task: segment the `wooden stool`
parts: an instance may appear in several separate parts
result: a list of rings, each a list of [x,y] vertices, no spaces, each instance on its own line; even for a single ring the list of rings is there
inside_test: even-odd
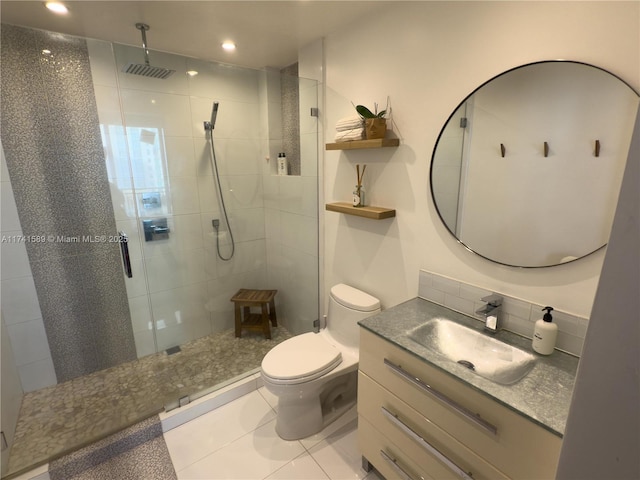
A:
[[[230,300],[235,303],[235,337],[241,337],[241,332],[243,329],[263,332],[266,339],[271,339],[271,333],[269,321],[275,327],[277,323],[275,304],[274,300],[277,290],[258,290],[240,289]],[[261,313],[251,313],[250,308],[261,306]]]

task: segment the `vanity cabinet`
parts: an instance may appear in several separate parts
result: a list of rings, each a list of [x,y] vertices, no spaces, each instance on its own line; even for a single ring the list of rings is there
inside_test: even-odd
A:
[[[387,478],[417,478],[526,479],[554,479],[561,446],[561,438],[487,396],[373,333],[361,327],[358,397],[359,441],[363,456]]]

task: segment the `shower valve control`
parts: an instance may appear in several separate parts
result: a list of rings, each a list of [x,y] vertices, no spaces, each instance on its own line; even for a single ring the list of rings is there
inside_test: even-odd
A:
[[[157,218],[159,219],[147,220],[143,220],[143,226],[145,241],[153,241],[165,239],[168,239],[170,230],[167,224],[167,218]]]

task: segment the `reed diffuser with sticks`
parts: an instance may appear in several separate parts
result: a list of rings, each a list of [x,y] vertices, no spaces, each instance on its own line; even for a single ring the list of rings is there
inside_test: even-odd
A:
[[[353,207],[365,207],[365,191],[362,182],[363,177],[366,169],[366,165],[363,165],[362,172],[360,170],[360,165],[358,164],[356,165],[357,173],[357,183],[354,190],[353,195]]]

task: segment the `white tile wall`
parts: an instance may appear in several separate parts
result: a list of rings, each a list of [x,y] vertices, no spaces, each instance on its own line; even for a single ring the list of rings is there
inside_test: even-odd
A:
[[[136,352],[139,358],[148,355],[156,353],[158,350],[154,330],[146,330],[148,331],[134,332],[134,339],[136,347]]]
[[[19,323],[39,318],[41,318],[41,314],[38,300],[33,278],[32,276],[16,277],[2,281],[2,307],[7,325],[11,325],[15,323]]]
[[[3,152],[0,147],[0,156],[2,176],[0,180],[1,214],[1,229],[2,240],[0,252],[2,268],[1,269],[2,313],[12,345],[13,354],[23,391],[27,392],[53,385],[57,383],[36,291],[24,241],[19,240],[22,232],[17,210]]]
[[[46,360],[50,358],[48,342],[46,334],[42,320],[39,318],[34,320],[24,321],[6,326],[14,353],[14,359],[17,366],[20,367],[35,361]]]
[[[91,39],[87,39],[91,68],[91,72],[94,85],[117,87],[118,83],[117,76],[117,71],[114,67],[113,58],[114,54],[113,45],[109,42]]]
[[[122,127],[124,123],[123,120],[119,102],[118,89],[114,86],[94,84],[94,89],[99,116],[99,120],[102,125],[108,125],[112,127]],[[114,133],[124,134],[123,128],[115,128]],[[92,69],[96,62],[92,61]]]
[[[31,271],[29,263],[25,243],[13,243],[5,242],[1,244],[2,263],[1,274],[2,280],[23,277],[27,277],[31,275]],[[2,230],[2,235],[9,237],[13,237],[21,234],[21,231],[12,231]]]
[[[269,72],[265,77],[268,115],[269,119],[269,154],[271,161],[264,166],[263,182],[265,214],[265,230],[269,286],[279,290],[276,302],[279,316],[292,333],[297,334],[310,331],[313,321],[318,318],[318,303],[309,299],[317,299],[318,285],[318,181],[317,163],[318,153],[317,138],[318,118],[310,116],[309,108],[318,106],[316,82],[300,80],[301,176],[276,176],[275,160],[282,147],[281,114],[281,98],[279,72]]]
[[[136,297],[147,294],[147,283],[146,278],[143,273],[144,271],[143,262],[141,257],[134,257],[131,255],[131,266],[133,274],[132,278],[125,277],[125,284],[127,291],[128,298]]]
[[[262,178],[258,175],[245,174],[241,175],[221,176],[221,181],[222,189],[225,194],[225,201],[228,211],[235,211],[250,208],[263,208],[263,197]]]
[[[284,212],[281,213],[281,241],[284,246],[292,248],[308,254],[308,255],[317,257],[318,240],[317,223],[316,219],[312,217]]]
[[[301,157],[301,173],[303,177],[312,177],[316,178],[318,174],[318,133],[315,132],[311,133],[301,133],[300,139]]]
[[[121,63],[143,61],[141,49],[91,40],[89,47],[100,119],[104,129],[113,137],[115,126],[155,128],[160,136],[160,161],[161,183],[155,187],[146,185],[144,178],[135,178],[133,184],[115,173],[129,171],[129,160],[139,140],[130,135],[120,149],[121,140],[110,138],[106,149],[118,226],[128,233],[134,278],[126,280],[135,338],[139,356],[230,327],[233,316],[229,299],[238,288],[265,288],[265,229],[260,142],[258,72],[199,61],[165,53],[151,52],[152,64],[175,69],[176,73],[164,81],[123,74],[120,70]],[[214,251],[216,238],[210,220],[222,217],[211,162],[210,144],[203,128],[203,121],[209,120],[214,99],[220,103],[214,134],[214,143],[225,201],[236,244],[237,255],[229,262],[221,262]],[[145,243],[136,215],[146,218],[165,217],[170,230],[169,239]],[[163,205],[156,209],[145,209],[142,204],[142,193],[158,191]],[[229,237],[223,222],[220,239],[224,255],[228,254]],[[185,73],[187,68],[197,70],[199,75],[188,77]],[[147,328],[155,318],[157,329]],[[125,162],[118,170],[117,162]]]
[[[433,273],[421,270],[419,274],[419,291],[418,296],[470,316],[475,316],[475,311],[484,305],[481,298],[492,293],[497,293],[503,296],[502,313],[503,328],[528,338],[532,338],[534,329],[534,323],[542,317],[544,305],[533,304],[524,300],[510,297],[499,292],[494,292],[456,280]],[[554,321],[558,326],[558,335],[556,348],[578,356],[581,355],[589,319],[569,314],[555,309],[552,313]]]
[[[4,187],[0,193],[0,219],[1,229],[4,231],[16,231],[21,229],[20,223],[12,188],[7,175],[7,180],[5,183]]]
[[[53,361],[50,355],[45,359],[32,362],[19,367],[18,368],[19,375],[22,383],[23,389],[25,393],[57,384],[57,380],[53,364]]]
[[[212,176],[201,176],[197,177],[197,183],[200,208],[200,212],[220,212],[221,209],[216,192],[217,188],[215,178]]]
[[[198,249],[200,250],[181,251],[166,256],[158,255],[145,259],[145,269],[148,276],[149,292],[154,293],[166,291],[187,285],[205,281],[206,279],[204,264],[205,249]]]
[[[194,148],[194,141],[187,137],[166,137],[164,142],[167,158],[167,165],[168,173],[170,178],[181,177],[197,177],[197,166]]]
[[[0,424],[9,448],[3,449],[0,455],[0,475],[4,475],[8,470],[8,463],[11,447],[14,441],[16,427],[23,397],[23,391],[17,367],[14,360],[14,354],[4,320],[0,313],[0,361],[2,385],[0,392],[0,404],[2,407],[0,411]]]
[[[114,44],[113,49],[118,60],[118,68],[115,70],[117,75],[120,86],[125,89],[134,89],[184,95],[188,95],[188,81],[186,73],[187,65],[186,57],[160,52],[154,51],[150,53],[150,63],[155,66],[161,66],[167,68],[177,70],[174,74],[165,80],[150,79],[142,76],[126,74],[121,71],[121,67],[129,62],[136,63],[144,63],[144,55],[142,49],[138,47],[130,47],[122,45]],[[112,58],[108,58],[104,57],[106,61],[113,62]]]
[[[187,62],[188,68],[198,71],[198,75],[188,78],[190,95],[204,97],[214,100],[223,101],[258,102],[258,71],[247,69],[240,69],[225,65],[211,63],[188,58]]]
[[[191,136],[191,110],[188,96],[176,95],[166,93],[121,89],[120,93],[126,125],[130,127],[157,128],[167,136]]]

